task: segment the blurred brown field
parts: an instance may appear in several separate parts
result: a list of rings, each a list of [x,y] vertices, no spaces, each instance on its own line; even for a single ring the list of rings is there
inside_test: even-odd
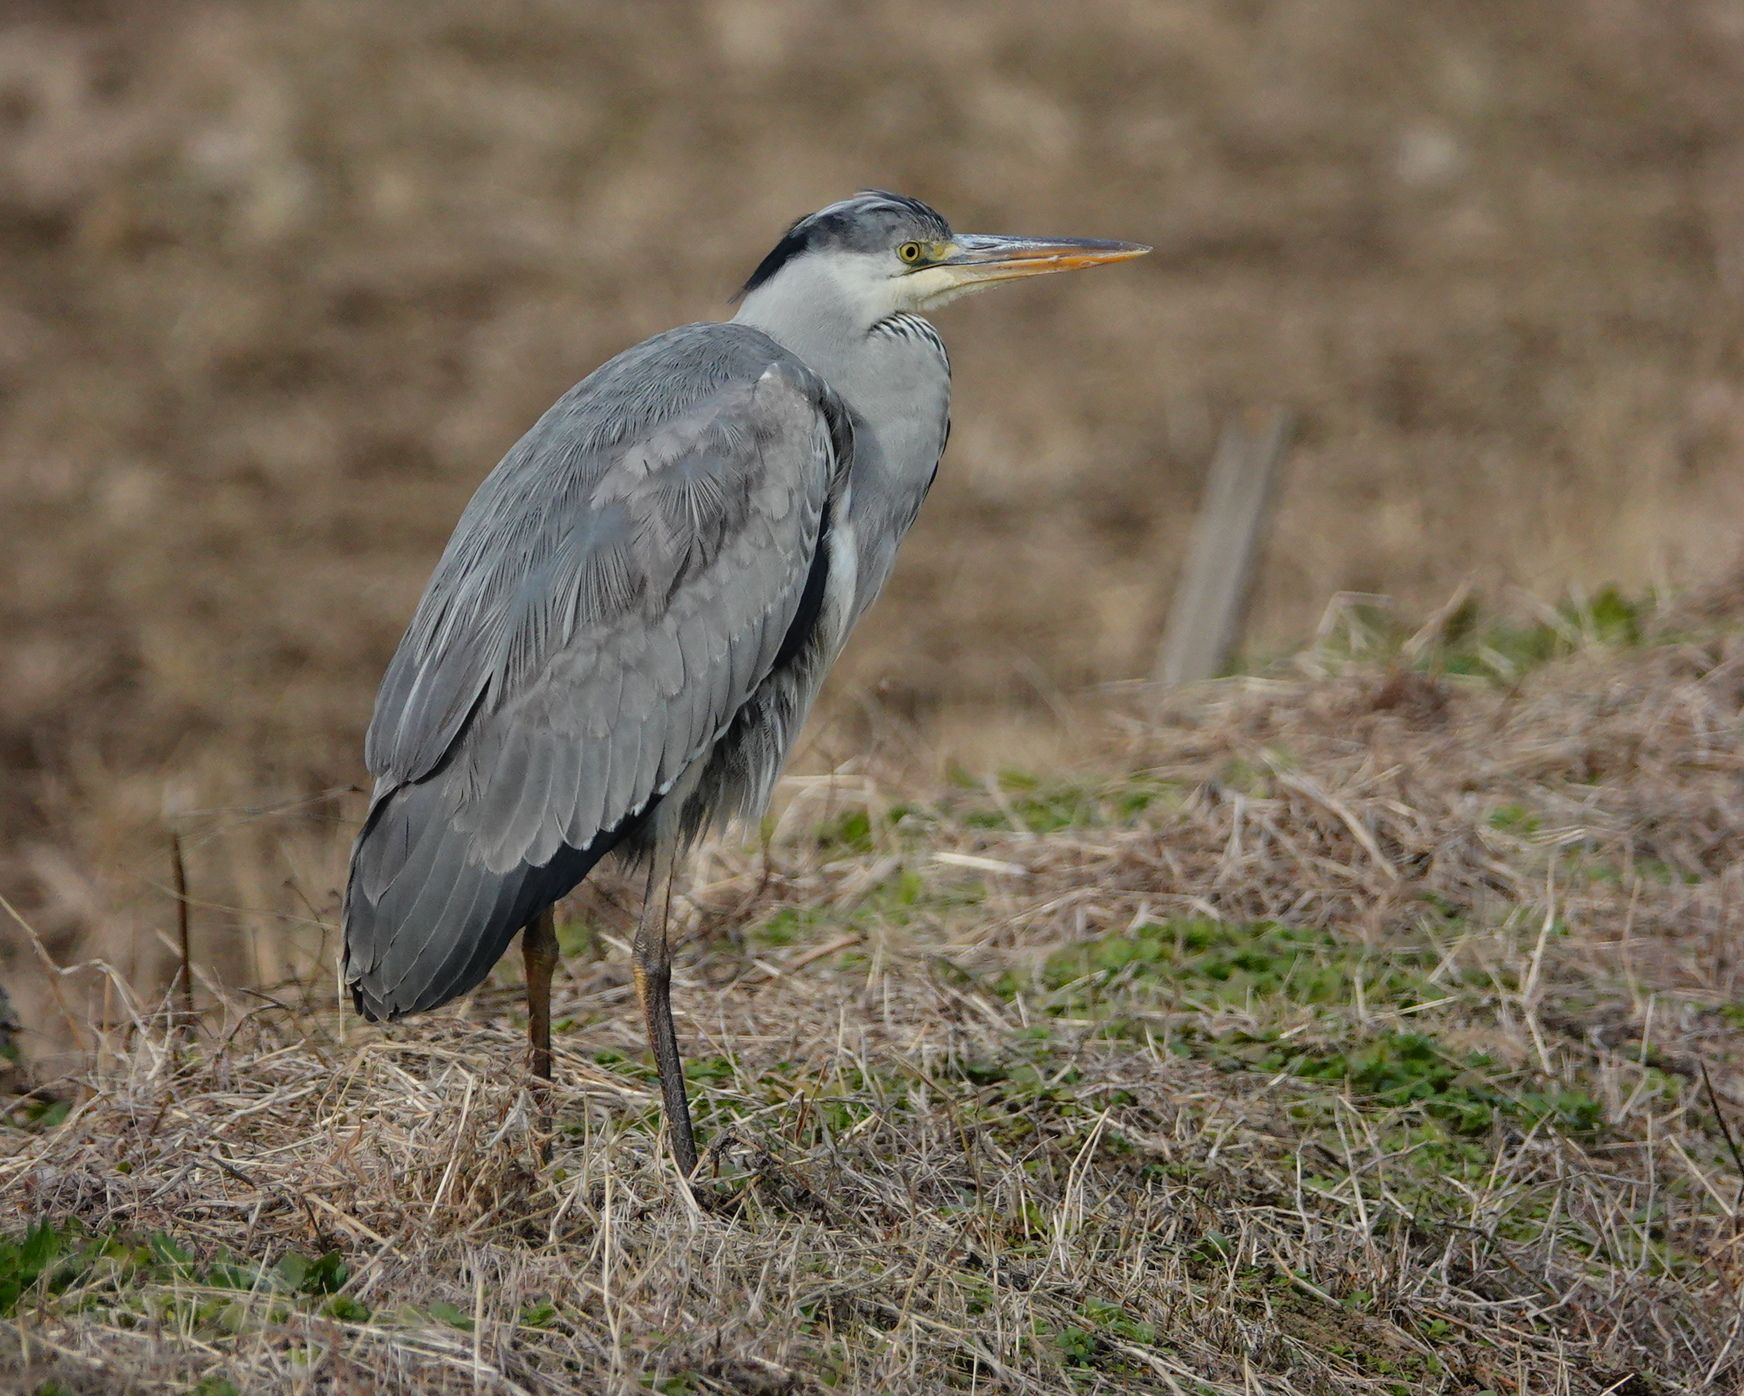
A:
[[[921,195],[964,229],[1113,236],[1155,243],[1147,263],[982,298],[940,317],[956,363],[956,430],[938,483],[893,583],[835,680],[813,765],[841,762],[887,714],[920,760],[1034,765],[1058,752],[1057,697],[1148,669],[1203,473],[1222,423],[1247,408],[1287,405],[1301,423],[1254,602],[1249,645],[1263,652],[1307,635],[1336,591],[1387,592],[1407,613],[1432,608],[1466,578],[1550,594],[1614,580],[1632,588],[1712,574],[1733,555],[1744,496],[1744,14],[1727,0],[1456,0],[1241,3],[715,5],[289,0],[278,5],[9,0],[0,18],[0,763],[0,887],[61,957],[107,953],[151,980],[172,821],[187,829],[202,931],[233,949],[244,906],[280,919],[332,915],[354,803],[300,803],[362,779],[360,741],[375,684],[457,512],[489,466],[556,395],[612,352],[670,323],[727,315],[730,292],[791,217],[866,184]]]

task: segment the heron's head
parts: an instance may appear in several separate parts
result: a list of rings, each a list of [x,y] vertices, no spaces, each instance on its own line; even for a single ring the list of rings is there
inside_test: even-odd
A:
[[[847,311],[868,326],[899,312],[923,312],[990,285],[1041,274],[1088,268],[1141,256],[1151,249],[1140,244],[1095,240],[954,233],[943,217],[920,200],[876,190],[860,193],[798,220],[752,273],[740,294],[748,311],[761,301],[770,309],[807,306]]]

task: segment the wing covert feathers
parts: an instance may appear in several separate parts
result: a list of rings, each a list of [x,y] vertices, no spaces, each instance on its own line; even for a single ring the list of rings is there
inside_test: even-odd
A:
[[[626,352],[563,396],[487,478],[462,516],[383,681],[365,748],[377,789],[354,852],[345,905],[345,975],[359,1009],[375,1018],[433,1008],[477,984],[531,915],[569,890],[642,819],[729,723],[767,673],[800,604],[827,502],[846,476],[845,412],[824,384],[766,337],[741,325],[699,325],[668,333]]]

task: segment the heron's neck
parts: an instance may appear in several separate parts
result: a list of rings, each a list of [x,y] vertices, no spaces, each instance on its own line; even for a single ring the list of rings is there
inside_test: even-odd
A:
[[[763,331],[815,371],[847,402],[855,421],[855,440],[851,516],[858,555],[854,615],[861,614],[884,585],[899,545],[931,485],[948,432],[951,368],[942,342],[927,322],[913,315],[891,316],[888,306],[860,307],[836,284],[821,276],[799,296],[789,289],[761,287],[747,295],[736,319]]]
[[[869,287],[860,287],[828,273],[820,259],[801,258],[744,297],[734,321],[758,328],[802,360],[848,400],[864,410],[869,405],[858,400],[858,395],[876,387],[869,377],[875,370],[868,352],[871,327],[887,313],[881,296],[875,300]]]

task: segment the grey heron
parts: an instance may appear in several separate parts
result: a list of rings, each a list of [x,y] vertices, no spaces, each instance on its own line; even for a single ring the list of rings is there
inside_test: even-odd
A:
[[[633,976],[658,1072],[671,1149],[687,1178],[697,1156],[670,1005],[670,951],[660,895],[681,852],[703,831],[738,816],[758,819],[827,671],[882,586],[935,476],[949,431],[950,367],[944,344],[923,313],[997,282],[1127,260],[1150,249],[1125,242],[957,234],[922,201],[868,190],[796,221],[746,280],[731,322],[684,325],[624,351],[562,395],[481,483],[442,554],[379,689],[364,751],[375,789],[352,855],[344,905],[343,975],[358,1011],[376,1020],[432,1009],[475,987],[522,933],[532,1073],[551,1078],[550,991],[558,950],[551,908],[610,853],[648,868],[633,944]]]

